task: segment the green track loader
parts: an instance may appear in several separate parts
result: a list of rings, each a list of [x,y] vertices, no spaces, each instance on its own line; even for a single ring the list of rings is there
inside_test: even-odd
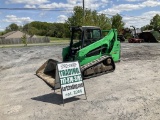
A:
[[[72,27],[70,28],[71,34],[71,38],[69,46],[63,48],[62,52],[62,56],[63,60],[62,61],[58,61],[50,59],[43,64],[36,72],[36,75],[46,82],[49,86],[53,88],[55,87],[55,83],[56,67],[58,62],[73,61],[79,61],[81,69],[81,71],[83,79],[84,79],[97,76],[111,72],[115,71],[115,62],[121,61],[120,60],[120,42],[118,39],[117,35],[117,31],[116,29],[106,30],[102,30],[98,27],[92,26],[83,26],[79,27]]]

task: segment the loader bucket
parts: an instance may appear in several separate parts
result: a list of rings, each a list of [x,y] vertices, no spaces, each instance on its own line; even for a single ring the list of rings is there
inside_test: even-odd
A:
[[[56,68],[58,61],[51,59],[47,60],[36,72],[36,75],[44,81],[47,85],[53,89],[55,89],[56,77],[55,79],[56,75]]]

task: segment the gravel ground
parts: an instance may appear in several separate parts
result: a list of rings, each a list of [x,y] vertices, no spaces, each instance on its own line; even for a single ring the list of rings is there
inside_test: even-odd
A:
[[[56,93],[47,86],[42,80],[35,76],[35,72],[46,60],[50,58],[52,59],[61,60],[61,54],[62,48],[66,45],[44,46],[21,47],[19,48],[0,48],[0,97],[0,119],[3,120],[72,120],[119,120],[160,120],[160,48],[160,44],[146,43],[137,44],[127,43],[121,43],[121,61],[116,64],[116,70],[111,73],[85,80],[84,82],[87,96],[87,101],[84,95],[64,100],[66,101],[63,107],[63,104],[60,90],[56,90]]]

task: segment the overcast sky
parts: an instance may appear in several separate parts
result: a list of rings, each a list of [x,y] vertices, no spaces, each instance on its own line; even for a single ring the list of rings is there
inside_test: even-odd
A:
[[[68,17],[72,15],[72,11],[74,6],[82,6],[82,0],[0,0],[0,31],[4,30],[6,27],[12,23],[15,23],[19,25],[23,25],[29,22],[34,21],[56,22],[64,22]],[[136,27],[137,28],[139,28],[150,23],[150,21],[153,17],[156,14],[160,14],[160,0],[84,0],[85,2],[85,8],[96,10],[100,13],[103,13],[110,17],[118,13],[123,17],[123,21],[125,22],[125,26],[128,27],[132,25]],[[51,8],[50,11],[44,10],[8,10],[5,8],[38,8],[36,9],[43,8]]]

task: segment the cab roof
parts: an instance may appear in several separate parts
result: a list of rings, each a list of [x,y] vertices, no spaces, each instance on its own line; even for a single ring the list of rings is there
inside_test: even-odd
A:
[[[100,29],[100,27],[94,26],[72,26],[71,29],[74,30],[79,30],[83,31],[87,29]]]

